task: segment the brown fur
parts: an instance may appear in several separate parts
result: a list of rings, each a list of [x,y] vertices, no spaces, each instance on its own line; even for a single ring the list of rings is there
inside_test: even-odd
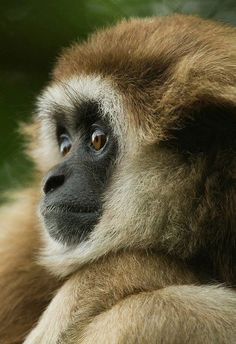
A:
[[[213,98],[215,102],[228,102],[235,106],[235,82],[236,76],[235,53],[236,48],[235,37],[235,29],[209,21],[204,21],[196,17],[175,15],[168,17],[150,18],[143,20],[135,19],[121,22],[118,26],[101,31],[92,35],[88,41],[79,45],[74,45],[63,53],[54,71],[54,80],[67,80],[71,75],[89,74],[97,74],[111,79],[119,88],[130,111],[127,120],[142,126],[145,131],[145,135],[151,135],[151,139],[155,141],[159,138],[165,137],[167,127],[175,126],[181,121],[183,117],[189,115],[188,108],[204,100],[209,101]]]
[[[116,26],[94,34],[88,41],[80,45],[75,44],[62,54],[54,71],[52,85],[64,83],[73,76],[98,75],[109,82],[121,97],[124,105],[123,136],[135,142],[122,150],[120,160],[114,175],[114,179],[106,193],[106,210],[91,242],[101,246],[115,237],[113,246],[108,246],[104,256],[94,255],[81,267],[75,256],[72,263],[80,269],[64,282],[37,325],[28,338],[27,344],[46,343],[103,343],[234,343],[236,339],[235,323],[236,319],[236,297],[234,291],[220,287],[196,286],[214,281],[227,283],[232,286],[236,283],[235,184],[236,163],[235,159],[236,143],[236,30],[232,28],[189,16],[171,16],[171,17],[124,21]],[[16,205],[3,209],[4,214],[1,218],[5,233],[1,236],[0,299],[0,343],[21,343],[24,336],[33,326],[59,286],[59,282],[36,263],[36,258],[43,245],[39,237],[39,225],[35,217],[35,203],[38,198],[38,185],[23,195]],[[41,172],[45,173],[46,164],[37,150],[42,143],[38,134],[42,121],[36,117],[28,132],[35,138],[32,146],[33,156]],[[199,145],[204,149],[204,154],[194,152]],[[52,270],[49,256],[46,265]],[[55,271],[60,275],[60,266]],[[47,141],[46,147],[52,147]]]

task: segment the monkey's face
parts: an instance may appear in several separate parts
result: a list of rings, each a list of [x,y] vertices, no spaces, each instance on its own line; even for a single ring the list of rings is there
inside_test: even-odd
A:
[[[40,208],[44,223],[51,237],[64,244],[71,245],[77,244],[86,238],[98,222],[99,218],[102,214],[102,202],[104,192],[107,188],[113,168],[113,164],[116,159],[117,151],[117,144],[110,125],[107,120],[102,118],[101,111],[97,102],[88,99],[80,101],[77,105],[69,114],[63,109],[55,115],[53,126],[56,134],[58,149],[61,155],[61,161],[54,167],[50,171],[45,177],[43,189],[44,194]]]
[[[180,16],[163,18],[125,21],[112,28],[99,32],[82,45],[75,45],[63,53],[53,73],[52,81],[39,98],[36,125],[38,147],[34,147],[34,154],[39,168],[46,176],[43,183],[43,195],[40,208],[43,221],[46,246],[43,258],[47,266],[57,273],[66,275],[82,264],[112,251],[127,248],[152,248],[170,253],[182,258],[190,258],[202,251],[215,252],[214,247],[232,245],[226,240],[221,240],[223,232],[232,233],[235,203],[235,169],[236,131],[235,116],[236,108],[235,87],[236,81],[235,52],[235,31],[197,18]],[[223,238],[232,238],[228,233]]]

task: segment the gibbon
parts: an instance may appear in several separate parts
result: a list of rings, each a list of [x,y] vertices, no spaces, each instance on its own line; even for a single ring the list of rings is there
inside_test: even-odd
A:
[[[236,294],[234,288],[236,280],[236,192],[236,28],[191,16],[173,15],[166,17],[124,20],[112,27],[97,32],[82,44],[74,44],[62,52],[53,71],[51,81],[38,98],[36,109],[31,124],[25,126],[24,132],[29,139],[28,150],[37,167],[34,185],[16,196],[16,200],[2,209],[0,243],[1,260],[0,269],[0,344],[53,344],[111,344],[172,343],[181,344],[236,343]]]

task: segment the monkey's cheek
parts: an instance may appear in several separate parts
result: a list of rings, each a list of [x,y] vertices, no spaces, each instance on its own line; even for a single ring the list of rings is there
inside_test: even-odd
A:
[[[91,232],[98,221],[99,217],[98,213],[94,212],[95,213],[61,213],[47,212],[49,213],[44,213],[43,218],[44,224],[50,236],[55,240],[63,244],[70,245],[74,245],[86,240],[88,236]]]

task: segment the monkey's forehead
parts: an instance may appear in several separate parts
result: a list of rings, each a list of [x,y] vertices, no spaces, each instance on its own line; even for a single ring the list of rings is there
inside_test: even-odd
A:
[[[96,32],[85,42],[81,44],[76,43],[62,53],[54,70],[53,76],[56,80],[67,79],[79,74],[97,74],[101,76],[110,77],[115,81],[121,90],[125,93],[131,89],[151,89],[160,86],[172,77],[176,77],[180,67],[182,74],[194,70],[198,70],[198,75],[216,77],[216,73],[219,69],[220,63],[227,73],[227,65],[226,60],[236,56],[236,29],[195,17],[179,15],[172,16],[125,20],[110,28]],[[184,60],[185,71],[181,66]]]

